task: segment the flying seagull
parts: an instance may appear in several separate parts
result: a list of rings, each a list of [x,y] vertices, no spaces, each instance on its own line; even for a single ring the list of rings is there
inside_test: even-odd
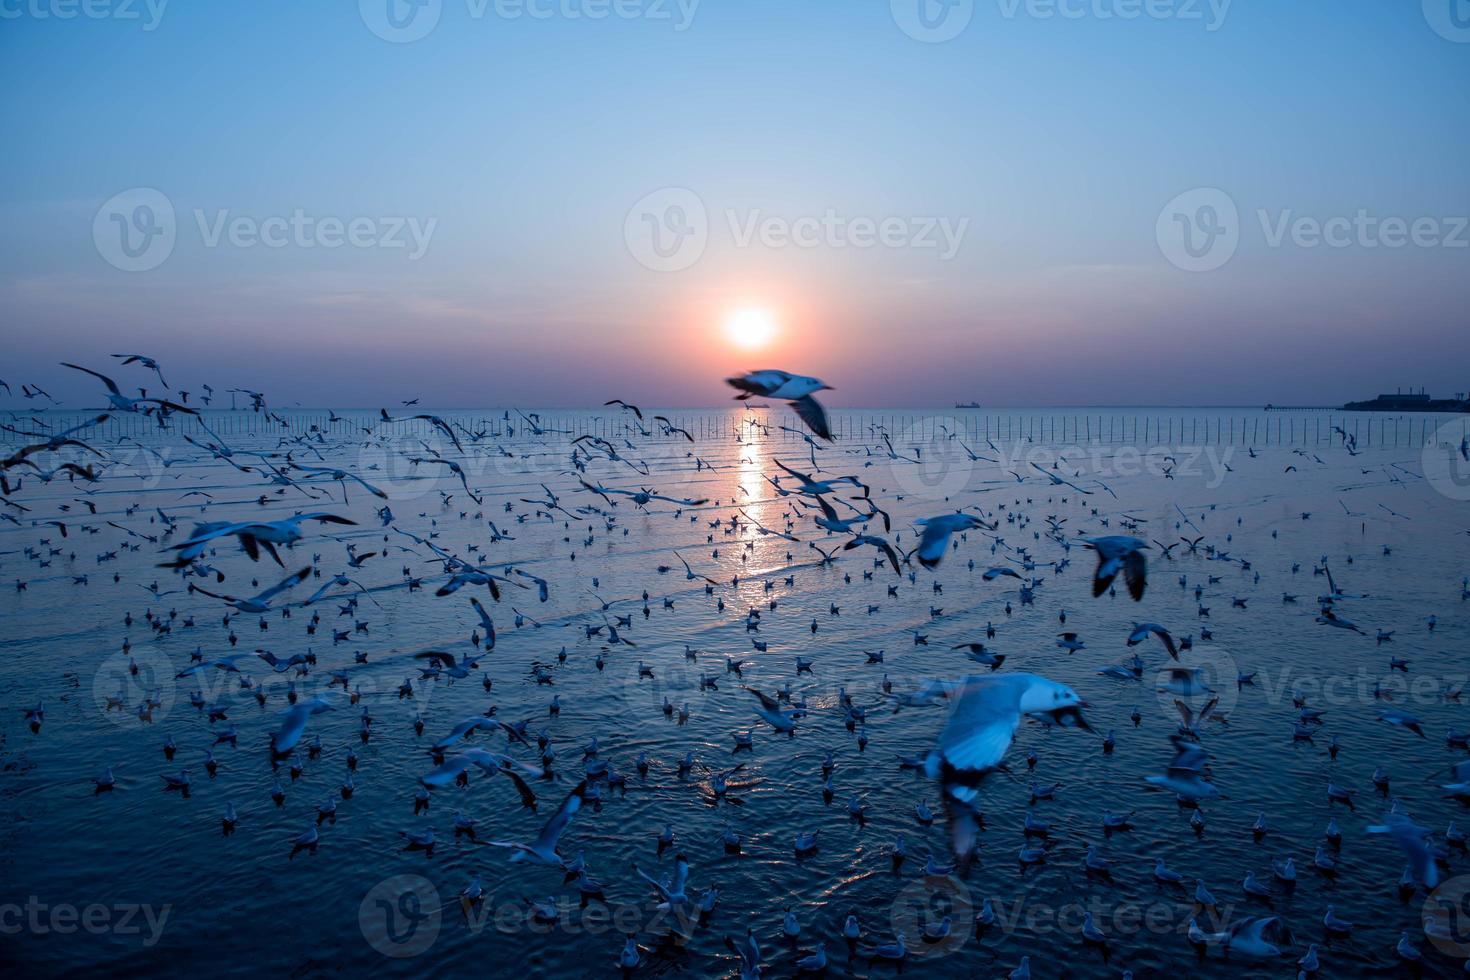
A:
[[[811,430],[819,437],[830,442],[833,438],[825,409],[813,396],[816,391],[831,390],[831,386],[814,377],[796,375],[781,370],[765,369],[726,379],[728,384],[740,391],[737,400],[746,400],[753,396],[776,398],[786,400]]]
[[[953,696],[949,720],[939,737],[938,746],[926,756],[925,770],[929,777],[939,779],[950,818],[952,843],[957,857],[967,861],[975,846],[979,814],[974,804],[983,778],[1002,767],[1002,761],[1024,715],[1042,715],[1059,724],[1070,723],[1091,730],[1080,709],[1086,704],[1071,687],[1031,673],[1003,675],[967,676],[960,681]]]
[[[1085,544],[1097,552],[1098,563],[1093,582],[1093,597],[1101,596],[1110,586],[1119,572],[1123,573],[1130,594],[1135,601],[1141,601],[1146,588],[1146,560],[1140,550],[1150,547],[1140,539],[1127,536],[1105,536],[1086,539]]]
[[[559,839],[584,801],[587,785],[584,779],[575,786],[552,817],[545,825],[536,839],[530,844],[506,841],[488,841],[491,846],[510,848],[515,851],[510,858],[514,862],[528,861],[555,867],[565,867],[566,861],[557,851]]]

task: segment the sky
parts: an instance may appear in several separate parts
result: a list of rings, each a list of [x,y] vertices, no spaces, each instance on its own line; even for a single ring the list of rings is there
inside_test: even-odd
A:
[[[1470,388],[1470,4],[1462,0],[412,0],[172,0],[0,0],[0,336],[0,380],[40,384],[63,401],[95,402],[96,383],[57,365],[64,359],[107,370],[112,352],[152,354],[177,378],[267,390],[275,404],[351,407],[419,397],[426,406],[595,405],[614,395],[664,407],[723,404],[728,373],[773,366],[826,379],[832,406],[1333,404],[1417,384],[1443,396]]]

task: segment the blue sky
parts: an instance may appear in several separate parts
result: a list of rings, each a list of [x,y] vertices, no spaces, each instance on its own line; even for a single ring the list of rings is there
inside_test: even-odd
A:
[[[436,403],[586,404],[619,394],[665,404],[717,404],[724,371],[776,365],[829,379],[836,404],[1031,404],[1333,402],[1412,382],[1445,393],[1470,388],[1470,234],[1454,220],[1470,214],[1470,45],[1438,33],[1418,2],[1155,2],[1156,16],[1121,19],[1131,0],[1069,0],[1065,17],[1044,3],[977,0],[967,27],[951,40],[930,44],[905,34],[888,0],[713,0],[693,1],[623,0],[626,17],[587,18],[599,0],[539,0],[548,17],[504,17],[475,0],[442,0],[435,29],[412,44],[382,40],[367,25],[392,0],[166,4],[152,29],[146,4],[93,0],[108,17],[57,18],[67,0],[0,0],[0,99],[7,138],[0,160],[0,301],[10,325],[3,378],[79,397],[90,389],[54,362],[135,349],[156,355],[179,376],[278,391],[281,403],[376,405],[383,386]],[[650,268],[628,231],[630,208],[670,187],[694,192],[708,241],[687,268]],[[93,226],[116,194],[130,216],[138,187],[159,191],[174,210],[174,246],[156,267],[131,272],[113,265]],[[1233,251],[1207,272],[1180,268],[1159,216],[1179,194],[1220,190],[1237,211]],[[778,232],[828,214],[838,226],[808,247],[740,241],[740,229],[765,220]],[[741,309],[765,310],[779,326],[770,348],[742,351],[721,327]],[[1365,215],[1370,225],[1340,248],[1313,242],[1310,225],[1273,242],[1272,229]],[[315,229],[276,248],[253,243],[249,230],[299,214]],[[849,233],[866,222],[903,228],[893,245],[855,246]],[[321,220],[363,227],[363,246],[325,247]],[[1421,222],[1422,244],[1384,245],[1383,219]],[[924,231],[940,221],[964,232],[947,258]],[[241,223],[242,238],[209,240],[220,221]],[[1201,219],[1196,197],[1180,212]]]

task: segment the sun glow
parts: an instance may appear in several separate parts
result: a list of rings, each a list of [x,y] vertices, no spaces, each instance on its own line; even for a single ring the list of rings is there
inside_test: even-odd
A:
[[[767,346],[772,340],[777,330],[776,321],[768,311],[757,309],[744,309],[731,314],[725,322],[724,329],[729,340],[736,346],[746,350],[756,350]]]

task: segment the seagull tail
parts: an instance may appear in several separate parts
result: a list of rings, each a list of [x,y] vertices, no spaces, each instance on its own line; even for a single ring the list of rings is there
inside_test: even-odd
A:
[[[945,801],[949,822],[951,844],[961,873],[967,872],[975,857],[978,844],[979,821],[976,812],[971,804],[946,796]]]

